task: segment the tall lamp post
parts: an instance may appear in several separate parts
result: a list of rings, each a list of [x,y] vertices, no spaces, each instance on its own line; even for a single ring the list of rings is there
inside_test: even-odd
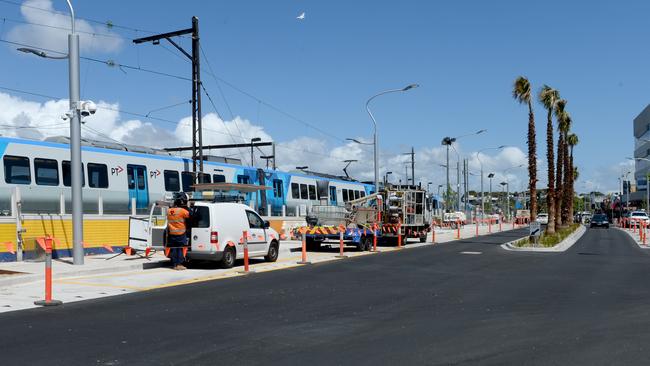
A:
[[[502,173],[505,179],[505,182],[502,182],[501,185],[502,185],[505,183],[507,190],[507,203],[508,215],[506,216],[509,216],[509,185],[507,173],[510,170],[520,168],[524,166],[524,164],[520,164],[520,165],[510,167],[502,171],[504,172]]]
[[[502,149],[506,147],[505,145],[500,145],[502,146],[485,148],[480,150],[476,153],[477,159],[479,161],[480,167],[480,179],[481,199],[481,203],[482,217],[484,217],[485,208],[484,205],[484,198],[483,177],[483,166],[480,157],[481,152],[491,150],[498,150]]]
[[[384,185],[386,186],[388,183],[388,176],[393,174],[393,172],[391,171],[387,171],[386,173],[385,171],[384,180]]]
[[[449,178],[449,150],[450,146],[459,139],[465,137],[476,135],[483,133],[487,131],[486,129],[482,129],[476,132],[455,137],[444,137],[441,143],[444,146],[446,146],[446,165],[447,169],[446,170],[447,196],[449,195],[449,191],[451,188]],[[459,156],[457,160],[460,160]],[[460,191],[459,194],[460,196]]]
[[[492,196],[492,180],[495,175],[494,173],[490,173],[488,174],[489,182],[489,193],[490,207],[490,211],[491,215],[493,213]]]
[[[378,146],[377,125],[376,121],[369,107],[371,101],[377,97],[385,94],[399,92],[404,92],[419,86],[418,84],[411,84],[403,88],[386,90],[374,95],[367,100],[366,104],[366,109],[373,122],[374,130],[373,134],[374,156],[374,178],[375,192],[377,192],[379,188],[379,178],[378,155]]]

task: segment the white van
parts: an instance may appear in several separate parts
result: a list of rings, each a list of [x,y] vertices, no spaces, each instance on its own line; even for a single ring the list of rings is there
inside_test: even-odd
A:
[[[247,231],[249,257],[263,257],[268,261],[273,262],[277,260],[279,252],[280,237],[276,231],[253,210],[248,206],[236,203],[196,201],[191,208],[192,218],[189,228],[189,249],[187,253],[188,260],[203,260],[220,261],[224,267],[231,268],[237,259],[244,258],[243,232]],[[163,201],[158,201],[152,206],[149,218],[129,217],[129,246],[136,250],[143,251],[149,248],[163,250],[164,246],[167,223],[164,208],[169,206],[169,202]]]
[[[247,230],[249,257],[263,257],[271,263],[278,259],[280,237],[276,231],[254,211],[248,206],[237,203],[224,203],[196,202],[192,208],[193,218],[191,228],[190,243],[190,249],[187,254],[188,259],[220,261],[224,268],[232,268],[236,259],[242,259],[244,255],[243,239],[243,232]]]

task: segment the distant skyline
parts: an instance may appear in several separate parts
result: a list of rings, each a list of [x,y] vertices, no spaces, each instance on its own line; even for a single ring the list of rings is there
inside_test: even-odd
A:
[[[373,180],[372,147],[348,142],[346,137],[372,141],[372,123],[365,110],[366,99],[383,90],[418,83],[420,88],[375,99],[371,107],[378,121],[381,173],[392,171],[391,180],[403,179],[410,149],[416,148],[416,181],[444,184],[445,152],[440,140],[487,128],[487,133],[461,139],[455,149],[470,162],[471,173],[480,173],[476,151],[507,144],[503,151],[486,150],[481,157],[485,175],[494,171],[498,179],[511,181],[512,190],[526,189],[526,168],[503,170],[525,163],[527,110],[511,98],[512,83],[518,75],[528,76],[536,92],[546,83],[559,90],[573,119],[573,129],[581,140],[574,153],[580,173],[577,191],[618,191],[618,176],[634,167],[626,157],[633,154],[632,120],[650,103],[650,69],[646,65],[649,51],[643,46],[649,32],[645,26],[650,4],[642,1],[571,3],[554,0],[541,3],[467,1],[438,3],[429,1],[367,2],[286,0],[222,2],[122,1],[74,3],[82,38],[81,55],[95,60],[82,60],[82,98],[95,100],[102,108],[85,123],[84,136],[152,146],[173,146],[189,143],[190,63],[168,43],[133,45],[132,38],[187,28],[194,14],[200,18],[203,82],[208,93],[203,99],[205,138],[208,143],[242,142],[257,137],[278,142],[278,165],[285,170],[307,164],[311,169],[342,175],[343,160],[356,159],[347,171],[360,180]],[[0,38],[4,41],[0,49],[0,134],[36,138],[68,133],[60,114],[67,109],[67,62],[45,59],[15,51],[22,44],[65,52],[69,16],[64,0],[0,1]],[[540,188],[545,187],[545,110],[535,101],[537,129]],[[250,152],[245,149],[227,153],[248,162]],[[479,190],[479,176],[470,176],[470,189]],[[190,42],[186,36],[177,41],[189,50]]]

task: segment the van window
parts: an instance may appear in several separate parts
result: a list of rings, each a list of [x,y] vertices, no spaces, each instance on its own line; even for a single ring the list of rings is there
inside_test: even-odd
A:
[[[64,160],[63,162],[62,160],[62,170],[63,182],[64,186],[70,187],[71,185],[71,165],[70,161],[68,161]],[[82,186],[85,186],[85,182],[84,169],[83,163],[81,164]]]
[[[164,178],[165,190],[169,192],[176,192],[180,191],[180,186],[179,175],[178,171],[166,170],[164,172]]]
[[[251,211],[246,211],[247,216],[249,224],[250,229],[264,229],[264,222],[255,212]]]
[[[59,186],[58,164],[57,160],[36,158],[34,160],[34,165],[36,181],[36,185]]]
[[[291,184],[292,194],[292,198],[296,199],[300,199],[300,195],[299,184],[295,183],[293,183]]]
[[[201,183],[211,183],[211,178],[210,174],[202,173],[198,173],[198,182]]]
[[[107,165],[103,164],[91,163],[87,163],[87,172],[89,179],[89,187],[96,188],[108,188],[108,174]]]
[[[278,198],[282,198],[283,196],[283,181],[279,179],[274,179],[273,181],[273,185],[274,197]]]
[[[225,183],[226,181],[225,176],[220,174],[213,174],[213,183]]]
[[[181,177],[183,192],[188,192],[193,191],[193,188],[191,187],[194,183],[194,174],[191,172],[183,171],[185,172],[181,172]]]
[[[13,156],[6,155],[3,159],[4,163],[4,167],[5,179],[6,183],[19,184],[30,184],[31,182],[30,167],[29,158],[25,157]]]
[[[349,197],[348,196],[348,190],[346,189],[342,189],[342,194],[344,203],[345,202],[347,202]]]
[[[316,193],[316,187],[313,185],[309,185],[309,199],[312,200],[317,200]]]
[[[195,206],[194,211],[192,216],[195,223],[195,227],[200,228],[210,228],[210,220],[209,207],[203,206]]]
[[[308,194],[308,188],[306,184],[300,184],[300,198],[304,200],[308,200],[309,199]]]

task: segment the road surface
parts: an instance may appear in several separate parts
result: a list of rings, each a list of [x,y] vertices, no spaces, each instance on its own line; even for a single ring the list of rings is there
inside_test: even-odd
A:
[[[440,364],[588,365],[647,364],[650,358],[650,257],[624,233],[614,229],[592,229],[566,253],[523,253],[504,251],[498,244],[523,236],[525,229],[491,236],[304,267],[69,304],[56,308],[26,310],[0,315],[0,337],[2,364],[11,365],[257,365],[315,365]]]

